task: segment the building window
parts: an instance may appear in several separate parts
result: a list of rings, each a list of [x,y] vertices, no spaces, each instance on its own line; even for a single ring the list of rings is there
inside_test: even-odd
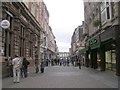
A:
[[[110,14],[109,7],[106,8],[107,12],[107,19],[110,19]]]
[[[24,37],[25,35],[25,30],[24,26],[21,26],[20,36],[21,34],[20,39],[20,56],[24,56],[25,43]]]
[[[110,20],[112,15],[111,12],[112,14],[111,9],[112,9],[111,6],[111,2],[107,0],[109,2],[105,2],[107,1],[101,3],[101,19],[102,25],[108,20]]]
[[[114,8],[114,2],[111,2],[111,13],[112,11],[111,15],[113,19],[115,13]]]
[[[29,56],[32,57],[33,47],[32,43],[33,41],[33,34],[31,32],[30,36],[29,47]]]
[[[11,34],[12,28],[12,17],[10,17],[7,13],[6,17],[7,21],[8,19],[10,23],[10,27],[9,28],[5,30],[3,36],[4,34],[4,56],[11,56],[11,46],[12,40],[11,42],[12,38],[12,32]]]
[[[35,15],[36,3],[34,2],[32,2],[31,9],[32,14],[35,16]]]
[[[5,31],[5,37],[4,50],[4,56],[7,56],[7,40],[8,42],[7,37],[8,39],[7,31]]]

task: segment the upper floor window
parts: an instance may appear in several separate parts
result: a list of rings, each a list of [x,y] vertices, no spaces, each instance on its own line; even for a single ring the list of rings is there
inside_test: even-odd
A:
[[[103,25],[106,21],[111,19],[112,15],[111,8],[112,10],[111,5],[111,4],[110,0],[108,0],[106,1],[101,3],[101,21]]]
[[[32,2],[31,9],[32,14],[35,16],[35,15],[36,3],[34,2]]]

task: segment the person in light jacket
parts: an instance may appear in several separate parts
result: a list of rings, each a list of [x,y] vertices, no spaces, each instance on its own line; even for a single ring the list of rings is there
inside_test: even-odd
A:
[[[19,83],[20,81],[20,69],[22,65],[22,62],[21,58],[18,57],[18,55],[15,55],[15,57],[12,61],[13,69],[13,82],[15,83]]]

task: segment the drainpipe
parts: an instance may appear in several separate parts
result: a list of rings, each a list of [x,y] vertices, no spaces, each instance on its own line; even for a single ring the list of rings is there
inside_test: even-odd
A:
[[[118,26],[115,31],[117,32],[115,33],[116,35],[115,34],[116,38],[116,75],[119,76],[120,76],[120,0],[118,3]]]

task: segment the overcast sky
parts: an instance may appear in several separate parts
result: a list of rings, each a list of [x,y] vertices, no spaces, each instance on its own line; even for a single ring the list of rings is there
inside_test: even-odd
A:
[[[57,44],[60,52],[68,52],[70,47],[71,47],[71,38],[74,31],[77,26],[82,24],[82,22],[84,19],[84,13],[83,0],[44,0],[45,3],[49,12],[50,16],[49,20],[49,24],[51,27],[54,34],[55,35]]]

